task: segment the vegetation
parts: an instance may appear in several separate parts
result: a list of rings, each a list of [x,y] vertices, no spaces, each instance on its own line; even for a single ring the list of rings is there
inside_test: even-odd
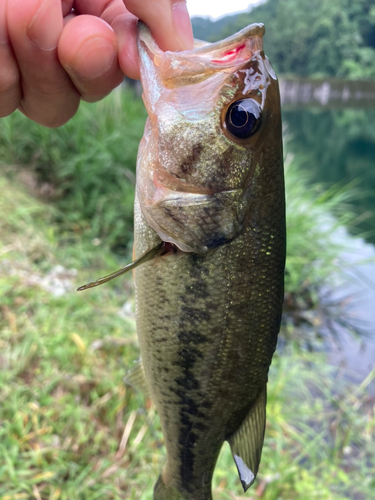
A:
[[[76,118],[58,130],[45,130],[17,113],[0,121],[0,235],[0,402],[0,500],[151,500],[153,485],[164,462],[163,438],[153,403],[124,385],[123,376],[139,356],[134,321],[133,289],[130,276],[86,292],[76,293],[74,288],[119,267],[129,260],[132,240],[132,212],[136,152],[146,116],[142,103],[131,95],[118,92],[96,105],[83,104]],[[287,155],[288,256],[286,282],[286,309],[279,348],[271,368],[266,438],[259,477],[247,496],[243,494],[228,446],[223,447],[214,477],[214,500],[258,499],[269,500],[368,500],[375,489],[374,459],[375,417],[373,401],[366,389],[375,377],[374,371],[358,386],[344,380],[336,370],[327,366],[324,354],[305,352],[306,341],[314,343],[320,330],[321,290],[342,266],[337,257],[341,249],[334,239],[335,230],[354,221],[348,191],[337,187],[325,192],[315,185],[306,190],[308,179],[302,175],[304,141],[298,142],[297,132],[310,125],[289,115],[289,130],[296,140],[297,158]],[[196,21],[209,37],[221,38],[252,22],[263,21],[267,26],[266,50],[278,72],[308,76],[337,76],[352,78],[374,78],[375,12],[371,0],[333,0],[271,0],[248,13],[214,24],[207,20]],[[338,180],[324,165],[333,165],[332,154],[341,156],[349,173],[358,171],[357,127],[366,127],[366,117],[359,121],[348,112],[342,113],[338,120],[321,126],[319,115],[312,113],[314,136],[305,135],[305,141],[317,144],[316,163]],[[367,126],[366,145],[374,143],[372,128]],[[349,143],[342,140],[344,130],[352,134]],[[373,163],[370,150],[366,170]]]
[[[122,257],[110,250],[129,249],[132,213],[130,192],[134,158],[144,118],[140,102],[118,93],[95,105],[83,105],[75,119],[59,130],[44,130],[16,113],[0,122],[0,156],[3,160],[0,182],[0,231],[3,239],[0,254],[0,401],[0,499],[67,500],[151,500],[153,484],[164,462],[164,451],[158,418],[151,402],[124,385],[123,376],[139,355],[135,331],[131,277],[123,278],[96,289],[80,293],[74,291],[77,286],[117,268],[122,264]],[[342,380],[337,372],[326,365],[324,355],[306,354],[300,344],[307,325],[290,313],[286,318],[282,334],[298,340],[277,353],[271,369],[266,440],[259,477],[249,496],[243,494],[229,450],[225,446],[219,460],[214,481],[214,500],[248,498],[270,500],[318,500],[369,499],[375,486],[373,444],[375,436],[374,408],[366,389],[375,374],[370,374],[359,387]],[[324,194],[317,189],[306,190],[304,177],[296,170],[296,160],[287,156],[288,227],[289,231],[287,293],[294,310],[317,307],[319,288],[341,265],[337,260],[339,249],[332,237],[336,227],[347,222],[346,191]],[[307,232],[315,240],[313,247],[304,236]],[[120,134],[115,128],[121,119]],[[130,169],[126,177],[121,169]]]
[[[164,461],[164,451],[158,419],[152,403],[123,385],[123,375],[139,356],[135,334],[131,283],[123,279],[103,287],[79,294],[73,288],[94,276],[98,276],[114,266],[112,254],[79,239],[72,245],[60,240],[58,230],[54,225],[55,211],[35,200],[5,179],[1,178],[0,223],[3,245],[1,255],[0,291],[2,298],[0,376],[0,500],[32,499],[38,500],[151,499],[153,484]],[[375,437],[375,419],[373,406],[366,390],[372,375],[358,387],[345,383],[325,364],[323,356],[307,354],[297,348],[291,347],[276,354],[270,377],[267,432],[259,478],[251,492],[252,498],[295,500],[333,500],[370,498],[374,485],[373,441]],[[229,449],[225,446],[219,460],[214,481],[215,500],[247,498],[242,493]],[[85,270],[76,268],[82,260],[88,266]]]
[[[221,25],[214,25],[218,28],[213,35],[211,30],[206,28],[210,41],[221,39],[254,22],[262,22],[266,25],[265,50],[278,74],[294,74],[300,76],[319,77],[323,76],[356,79],[375,79],[375,8],[373,0],[329,0],[268,0],[247,13],[228,18],[225,26],[224,19],[220,20]],[[193,21],[193,25],[199,27],[200,20]]]
[[[217,35],[227,29],[228,24],[236,23],[241,14],[235,14],[231,15],[225,16],[214,21],[207,17],[201,17],[197,16],[192,18],[192,23],[193,27],[194,37],[200,40],[212,41],[216,41],[219,39]]]
[[[60,210],[54,214],[61,227],[71,234],[86,233],[84,237],[102,239],[119,253],[126,253],[132,237],[132,214],[134,198],[135,172],[136,159],[139,141],[142,135],[147,113],[140,99],[134,99],[133,93],[117,91],[108,99],[91,106],[82,105],[78,114],[64,126],[54,131],[42,127],[26,119],[19,113],[15,113],[6,119],[0,120],[0,161],[4,167],[11,165],[10,174],[18,173],[21,180],[34,190],[36,194],[53,203]]]
[[[126,91],[114,93],[103,101],[95,104],[82,104],[80,111],[69,123],[59,129],[49,130],[29,121],[21,113],[16,113],[0,121],[0,156],[3,160],[2,170],[10,177],[22,182],[36,195],[48,202],[56,209],[51,212],[52,221],[58,229],[60,238],[73,244],[78,238],[102,249],[111,249],[117,255],[124,255],[129,259],[132,246],[134,189],[136,152],[141,137],[146,116],[141,101]],[[287,293],[293,296],[300,296],[302,283],[308,295],[308,309],[318,304],[316,294],[326,276],[331,275],[342,264],[336,260],[340,249],[332,237],[335,226],[348,224],[352,217],[347,206],[343,204],[347,197],[345,191],[324,193],[316,186],[307,192],[305,188],[306,180],[301,173],[297,174],[295,164],[288,161],[287,190],[289,194],[288,233],[288,264],[286,282]],[[304,236],[308,232],[315,235],[316,246],[308,245]],[[327,211],[335,212],[336,218],[327,224]],[[311,273],[311,263],[324,263],[316,268],[316,272]]]

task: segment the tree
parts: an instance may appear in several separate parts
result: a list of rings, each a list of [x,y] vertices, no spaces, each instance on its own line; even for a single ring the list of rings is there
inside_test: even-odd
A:
[[[210,40],[223,38],[254,22],[262,22],[266,25],[265,51],[270,58],[278,73],[299,75],[305,77],[320,77],[325,76],[358,79],[368,79],[375,78],[375,7],[372,0],[310,0],[270,0],[254,8],[249,12],[228,18],[225,23],[221,20],[223,27],[214,34],[210,33]]]

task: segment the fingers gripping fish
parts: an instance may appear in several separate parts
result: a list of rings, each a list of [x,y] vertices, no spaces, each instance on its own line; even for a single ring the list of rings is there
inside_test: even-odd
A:
[[[193,50],[174,53],[160,51],[145,24],[140,24],[138,45],[145,104],[149,115],[138,154],[135,211],[135,262],[128,268],[135,268],[137,330],[143,363],[129,374],[129,382],[146,387],[159,412],[167,454],[166,463],[156,484],[154,500],[211,500],[211,482],[217,458],[224,440],[228,441],[245,491],[254,481],[258,470],[264,438],[267,377],[279,329],[283,296],[283,280],[285,257],[285,212],[279,89],[276,76],[262,49],[263,25],[254,24],[221,42],[210,44],[197,41]],[[118,275],[121,271],[88,286],[95,286]]]

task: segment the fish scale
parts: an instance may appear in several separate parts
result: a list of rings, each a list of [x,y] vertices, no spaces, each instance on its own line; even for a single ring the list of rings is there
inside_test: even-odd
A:
[[[266,387],[269,368],[276,345],[282,310],[285,255],[285,208],[279,91],[277,81],[269,62],[262,50],[263,24],[252,25],[223,41],[213,44],[196,43],[194,50],[179,53],[161,52],[146,26],[140,24],[138,45],[145,102],[149,115],[138,158],[135,210],[135,258],[140,259],[141,266],[135,262],[136,318],[142,363],[128,378],[129,383],[145,385],[159,413],[166,449],[166,462],[154,489],[154,500],[212,500],[211,483],[218,455],[225,439],[229,442],[244,491],[254,482],[259,467],[265,427]],[[252,116],[251,123],[257,123],[256,130],[236,135],[237,129],[247,124],[243,99],[251,100],[251,109],[259,109],[259,115]],[[242,117],[238,124],[227,112],[234,108]]]
[[[135,276],[137,299],[137,327],[143,362],[148,380],[156,381],[150,392],[159,412],[168,455],[165,473],[168,484],[180,491],[187,490],[189,498],[210,500],[211,480],[218,454],[222,444],[241,424],[266,382],[269,365],[275,348],[280,318],[280,308],[275,312],[275,305],[283,301],[283,288],[278,273],[268,271],[283,266],[284,235],[282,229],[282,211],[276,210],[274,219],[271,214],[266,234],[260,229],[252,231],[250,227],[238,239],[211,251],[210,255],[200,256],[183,253],[161,257],[136,269]],[[160,241],[154,230],[148,226],[139,208],[136,208],[135,239],[136,256],[140,255]],[[181,355],[181,350],[191,348],[191,355],[188,360]],[[206,487],[202,490],[202,477],[206,477]],[[182,445],[182,436],[186,436],[186,442]],[[179,379],[186,380],[185,384],[178,383]],[[254,239],[259,238],[254,247]],[[197,379],[199,386],[193,384]]]

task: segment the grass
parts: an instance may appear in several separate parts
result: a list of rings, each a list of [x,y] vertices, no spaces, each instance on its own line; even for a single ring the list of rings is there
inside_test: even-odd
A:
[[[134,189],[136,157],[139,142],[142,136],[146,115],[142,102],[128,91],[115,91],[103,101],[93,104],[82,103],[79,113],[64,126],[56,130],[51,130],[38,126],[19,113],[15,113],[0,121],[0,167],[12,177],[16,177],[37,195],[57,208],[51,220],[57,223],[59,232],[72,243],[78,238],[93,242],[100,247],[109,247],[118,255],[130,256],[132,242]],[[317,303],[316,293],[327,276],[341,267],[337,258],[340,248],[331,235],[338,226],[347,224],[353,220],[348,203],[348,191],[344,189],[320,190],[316,188],[306,189],[306,180],[289,155],[287,159],[288,229],[288,259],[286,285],[288,293],[301,296],[301,289],[307,292],[309,302]],[[315,244],[311,245],[305,234],[310,235]],[[311,273],[312,262],[315,269]]]
[[[105,100],[92,105],[83,103],[77,115],[63,127],[53,130],[44,128],[32,122],[19,113],[15,113],[5,119],[0,120],[0,162],[11,174],[15,174],[39,196],[54,204],[59,210],[55,215],[60,227],[70,233],[84,233],[86,238],[103,240],[119,253],[127,253],[132,239],[132,229],[136,157],[140,138],[142,137],[146,114],[142,101],[127,91],[118,90]]]
[[[124,385],[123,376],[139,355],[134,327],[132,282],[122,279],[103,287],[79,294],[73,291],[78,285],[115,267],[113,253],[78,239],[68,246],[54,224],[54,209],[36,200],[3,177],[0,181],[0,229],[2,236],[0,287],[1,298],[0,335],[0,499],[66,500],[125,499],[151,500],[153,484],[164,462],[163,440],[155,410],[151,402]],[[309,354],[291,347],[275,356],[270,377],[267,432],[259,478],[247,496],[243,495],[228,447],[224,447],[217,466],[214,482],[214,500],[247,498],[271,500],[310,500],[369,499],[375,486],[373,446],[375,435],[375,422],[373,402],[366,392],[367,381],[358,388],[344,382],[326,364],[323,356]],[[82,260],[84,266],[76,271]]]
[[[157,415],[151,402],[124,385],[123,376],[139,356],[134,320],[132,282],[123,278],[83,293],[74,292],[78,286],[120,267],[125,261],[131,239],[132,200],[135,153],[145,115],[139,101],[116,94],[92,107],[84,105],[73,121],[55,132],[43,129],[16,114],[0,122],[0,155],[5,175],[0,176],[0,402],[0,500],[120,500],[151,500],[153,485],[164,462],[163,440]],[[370,374],[360,387],[350,384],[326,364],[324,355],[307,353],[294,341],[275,355],[270,375],[267,431],[260,472],[256,483],[247,495],[243,494],[228,447],[224,447],[217,466],[214,481],[214,500],[233,500],[244,498],[271,500],[368,500],[374,491],[375,464],[373,450],[375,435],[374,401],[365,390],[375,374]],[[319,290],[341,266],[337,257],[341,249],[332,236],[336,228],[348,222],[347,193],[343,191],[324,194],[314,189],[307,190],[294,161],[287,160],[288,227],[287,300],[293,310],[317,309],[320,303]],[[282,332],[282,336],[298,339],[306,328],[290,314]]]

